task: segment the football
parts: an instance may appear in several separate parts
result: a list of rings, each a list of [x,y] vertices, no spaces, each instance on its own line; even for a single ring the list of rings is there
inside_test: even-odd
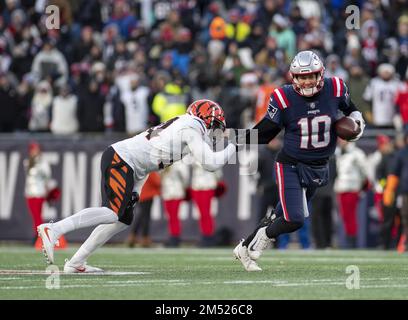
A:
[[[335,123],[335,128],[337,136],[341,138],[341,139],[348,140],[354,139],[361,131],[360,127],[354,120],[349,117],[346,116],[341,118]]]

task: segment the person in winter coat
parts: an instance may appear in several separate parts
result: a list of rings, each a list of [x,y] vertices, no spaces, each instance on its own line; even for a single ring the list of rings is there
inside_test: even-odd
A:
[[[51,108],[53,100],[53,95],[52,90],[50,84],[46,81],[41,81],[37,86],[31,104],[31,113],[28,125],[29,131],[49,131],[49,129],[51,118]]]
[[[192,167],[191,194],[191,200],[194,202],[198,209],[200,214],[199,223],[201,238],[199,245],[202,247],[209,247],[215,245],[214,240],[215,222],[212,210],[212,200],[221,196],[226,192],[226,188],[225,184],[222,180],[222,171],[218,170],[214,172],[207,171],[198,163],[194,163]]]
[[[340,139],[338,141],[338,147],[335,154],[336,158],[337,175],[334,186],[334,191],[336,192],[340,215],[343,220],[348,246],[353,248],[357,246],[357,234],[358,230],[357,221],[357,212],[360,192],[364,187],[367,180],[366,161],[366,157],[363,151],[353,143]]]
[[[187,193],[186,192],[189,181],[189,175],[190,167],[183,161],[178,161],[164,170],[161,175],[161,194],[164,204],[164,208],[168,218],[168,226],[169,238],[165,244],[168,247],[178,247],[180,244],[181,239],[180,239],[182,231],[179,216],[179,209],[181,204],[186,198]]]
[[[150,236],[150,230],[151,210],[153,202],[153,198],[160,195],[160,175],[156,172],[152,172],[147,179],[141,191],[141,194],[138,203],[136,207],[138,213],[135,220],[134,226],[128,238],[128,245],[132,247],[139,242],[142,247],[150,247],[152,242]],[[137,237],[140,231],[141,237],[139,241]]]
[[[43,223],[42,214],[44,202],[58,199],[60,195],[60,191],[57,187],[55,180],[52,179],[51,174],[51,168],[49,163],[43,158],[40,146],[36,141],[29,144],[29,158],[24,160],[24,166],[26,174],[25,194],[26,202],[32,218],[33,226],[34,242],[37,238],[37,227]]]
[[[50,128],[52,133],[57,134],[70,134],[78,132],[79,126],[77,115],[77,106],[78,100],[76,96],[70,93],[70,89],[66,84],[60,88],[60,94],[54,98],[52,109],[51,123]]]

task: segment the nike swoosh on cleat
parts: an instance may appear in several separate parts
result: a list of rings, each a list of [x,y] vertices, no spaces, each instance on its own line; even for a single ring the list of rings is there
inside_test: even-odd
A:
[[[251,247],[250,245],[249,250],[252,251],[256,251],[254,248],[254,247],[257,242],[255,242]]]
[[[49,228],[47,227],[44,228],[44,233],[45,233],[49,241],[51,242],[51,240],[48,233]]]
[[[75,267],[73,268],[79,272],[85,272],[86,268],[85,267],[79,268],[81,267]]]

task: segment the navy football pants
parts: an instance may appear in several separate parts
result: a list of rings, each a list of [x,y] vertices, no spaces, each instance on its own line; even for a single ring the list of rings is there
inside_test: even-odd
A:
[[[289,222],[295,222],[304,223],[304,218],[309,215],[310,202],[316,190],[315,187],[302,188],[296,167],[297,166],[276,162],[275,166],[276,176],[280,200],[276,208],[275,212],[278,217],[283,215],[284,219]]]

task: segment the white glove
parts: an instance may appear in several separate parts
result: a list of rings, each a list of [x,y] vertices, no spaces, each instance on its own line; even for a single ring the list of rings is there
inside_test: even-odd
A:
[[[360,139],[363,134],[365,126],[365,122],[362,116],[361,112],[357,111],[353,111],[348,117],[354,120],[359,126],[361,130],[359,134],[353,139],[349,140],[350,142],[354,142]]]

